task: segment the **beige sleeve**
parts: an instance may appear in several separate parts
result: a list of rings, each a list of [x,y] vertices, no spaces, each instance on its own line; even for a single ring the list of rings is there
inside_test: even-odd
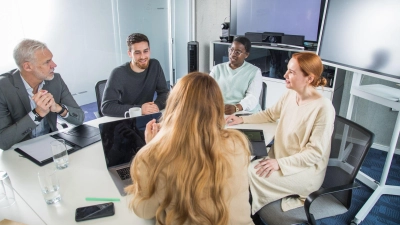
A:
[[[243,116],[243,122],[246,123],[261,123],[274,122],[280,118],[282,107],[289,94],[288,90],[279,100],[278,102],[269,108],[263,111],[261,111],[252,115],[248,116]]]
[[[298,173],[306,169],[319,163],[327,153],[329,158],[329,156],[331,141],[331,136],[333,131],[335,112],[332,105],[328,105],[320,109],[316,120],[310,120],[316,122],[312,126],[312,131],[308,141],[304,148],[298,153],[290,156],[278,159],[277,160],[283,175],[290,175]]]
[[[138,167],[139,180],[134,182],[139,182],[139,187],[140,185],[141,192],[133,196],[133,210],[137,216],[146,219],[150,219],[155,217],[159,204],[157,197],[157,191],[148,199],[140,201],[141,198],[142,200],[142,196],[147,195],[149,190],[148,186],[149,176],[147,172],[147,169],[144,163],[139,162],[137,169]]]

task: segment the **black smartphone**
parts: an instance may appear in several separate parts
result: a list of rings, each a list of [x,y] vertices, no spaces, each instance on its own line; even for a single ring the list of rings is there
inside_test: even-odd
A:
[[[111,216],[115,214],[115,211],[114,204],[111,202],[107,203],[82,207],[76,209],[75,218],[76,222],[78,222],[93,219],[104,217]]]

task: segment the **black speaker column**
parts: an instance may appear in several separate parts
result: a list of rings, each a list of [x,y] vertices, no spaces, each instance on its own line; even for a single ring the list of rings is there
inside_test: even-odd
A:
[[[189,74],[191,72],[198,71],[199,69],[199,43],[196,41],[192,41],[188,42],[188,53],[187,51],[188,57],[188,70]]]

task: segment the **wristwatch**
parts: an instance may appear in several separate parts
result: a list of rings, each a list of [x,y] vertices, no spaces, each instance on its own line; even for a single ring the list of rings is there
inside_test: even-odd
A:
[[[37,113],[35,109],[33,109],[32,112],[35,116],[35,117],[34,121],[41,122],[41,120],[44,118],[42,117]]]
[[[235,112],[239,112],[240,111],[236,104],[234,105],[235,107]]]
[[[64,113],[66,109],[66,106],[63,104],[58,104],[63,108],[58,112],[56,113],[59,115],[60,115]]]

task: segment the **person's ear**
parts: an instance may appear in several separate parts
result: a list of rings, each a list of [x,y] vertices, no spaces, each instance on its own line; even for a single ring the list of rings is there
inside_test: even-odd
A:
[[[129,50],[128,49],[127,53],[130,58],[132,58],[131,51]]]
[[[24,62],[22,65],[23,70],[28,71],[32,71],[33,69],[33,65],[29,62]]]
[[[315,77],[315,75],[314,74],[310,74],[308,77],[308,83],[310,84],[314,81]]]

